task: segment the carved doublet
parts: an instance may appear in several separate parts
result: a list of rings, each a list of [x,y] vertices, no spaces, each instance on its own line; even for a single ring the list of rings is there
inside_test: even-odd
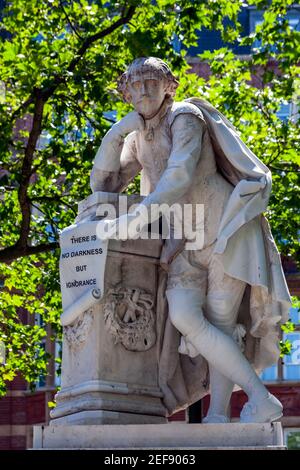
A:
[[[197,107],[189,103],[181,102],[177,103],[167,102],[165,106],[152,120],[146,121],[146,130],[135,133],[136,157],[142,167],[141,186],[141,195],[148,195],[154,191],[163,173],[167,167],[171,151],[174,151],[172,139],[172,125],[177,115],[185,115],[184,126],[192,126],[194,121],[192,116],[196,116],[204,125],[202,143],[199,147],[199,160],[192,183],[188,192],[177,202],[181,203],[204,204],[205,247],[215,241],[219,224],[224,208],[233,188],[217,171],[214,152],[202,113]]]

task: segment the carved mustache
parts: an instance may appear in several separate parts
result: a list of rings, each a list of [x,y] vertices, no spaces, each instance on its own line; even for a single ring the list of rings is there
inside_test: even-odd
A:
[[[152,97],[148,95],[145,95],[138,100],[137,101],[138,104],[143,102],[146,101],[151,101],[149,102],[155,101],[155,98],[152,98]]]

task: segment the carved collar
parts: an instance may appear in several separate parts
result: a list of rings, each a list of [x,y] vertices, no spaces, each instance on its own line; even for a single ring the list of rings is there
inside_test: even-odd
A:
[[[171,98],[166,98],[162,104],[158,112],[157,113],[153,118],[145,120],[145,128],[144,132],[145,138],[146,141],[150,141],[153,140],[154,136],[154,131],[160,124],[162,120],[165,116],[169,109],[172,105],[173,103],[173,99]]]

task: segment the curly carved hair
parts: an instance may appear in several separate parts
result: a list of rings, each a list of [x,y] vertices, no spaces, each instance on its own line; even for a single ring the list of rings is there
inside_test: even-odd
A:
[[[131,78],[135,75],[146,73],[152,74],[157,77],[165,79],[168,81],[166,96],[173,98],[175,96],[176,90],[179,84],[176,78],[172,73],[169,67],[165,62],[158,58],[152,57],[142,57],[137,59],[136,59],[129,65],[127,69],[119,78],[117,82],[117,88],[127,103],[131,103],[131,98],[130,94],[128,90],[128,84]]]

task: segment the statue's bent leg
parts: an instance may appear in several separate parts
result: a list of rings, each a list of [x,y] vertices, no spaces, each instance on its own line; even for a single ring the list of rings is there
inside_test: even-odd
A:
[[[203,315],[203,294],[196,289],[175,288],[166,290],[169,307],[169,312],[170,320],[192,346],[214,367],[234,383],[238,384],[246,393],[249,397],[249,401],[245,416],[241,415],[243,420],[249,422],[268,422],[281,417],[282,407],[279,401],[269,393],[244,356],[235,341],[230,337],[211,324]]]
[[[216,282],[210,282],[211,277],[216,281],[219,276],[214,276],[213,273],[209,273],[209,283],[207,299],[205,310],[206,316],[211,323],[226,334],[232,338],[236,330],[236,324],[239,308],[246,285],[244,282],[231,278],[227,275],[223,276],[223,280],[216,285]],[[207,423],[225,423],[230,421],[229,416],[229,408],[230,400],[234,387],[234,383],[211,364],[209,365],[210,375],[210,405],[207,415],[202,422]]]

